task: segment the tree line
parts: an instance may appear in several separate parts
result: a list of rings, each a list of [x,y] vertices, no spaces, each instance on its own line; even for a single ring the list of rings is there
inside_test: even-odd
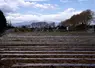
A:
[[[90,24],[92,22],[90,22],[93,18],[94,12],[90,10],[86,10],[84,11],[79,14],[74,15],[70,18],[64,21],[60,21],[62,22],[57,26],[53,28],[47,28],[50,30],[54,29],[58,29],[59,31],[63,31],[67,29],[68,26],[69,30],[85,30],[89,29],[87,28]],[[2,11],[0,9],[0,35],[7,29],[12,28],[14,27],[10,24],[12,23],[7,23],[6,19]],[[44,29],[45,30],[47,30],[46,26]],[[24,28],[24,27],[23,26],[23,28]]]
[[[62,25],[66,27],[70,27],[71,30],[86,30],[88,26],[89,26],[91,22],[90,22],[93,18],[94,12],[90,10],[86,10],[84,11],[79,14],[73,15],[71,18],[61,22],[61,26]]]

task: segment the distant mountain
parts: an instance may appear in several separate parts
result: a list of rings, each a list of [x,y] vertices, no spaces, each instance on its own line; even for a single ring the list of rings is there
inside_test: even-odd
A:
[[[30,25],[32,23],[30,22],[23,22],[19,23],[12,23],[13,26],[18,27],[24,25]]]
[[[26,21],[26,22],[14,23],[12,23],[12,25],[18,27],[24,25],[32,25],[30,24],[38,21]]]

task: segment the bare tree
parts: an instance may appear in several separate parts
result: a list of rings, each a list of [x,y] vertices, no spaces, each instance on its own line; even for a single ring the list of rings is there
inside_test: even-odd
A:
[[[90,24],[89,22],[93,17],[93,12],[90,10],[86,10],[84,11],[79,14],[73,15],[71,18],[61,22],[63,25],[68,26],[72,26],[75,30],[75,28],[79,28],[83,29],[81,28],[86,29],[86,26]]]

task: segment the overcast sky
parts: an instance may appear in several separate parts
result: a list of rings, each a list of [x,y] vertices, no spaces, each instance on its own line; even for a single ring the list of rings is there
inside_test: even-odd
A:
[[[71,17],[72,15],[77,14],[87,9],[92,9],[90,10],[95,11],[95,0],[0,0],[0,8],[4,13],[7,19],[8,20],[9,20],[13,23],[17,23],[31,21],[52,21],[57,22],[62,21]]]

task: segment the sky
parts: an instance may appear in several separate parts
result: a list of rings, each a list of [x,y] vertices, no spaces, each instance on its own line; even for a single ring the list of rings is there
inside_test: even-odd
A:
[[[26,22],[26,23],[30,21],[43,21],[54,22],[58,22],[63,21],[69,18],[73,15],[78,14],[85,10],[89,9],[93,11],[95,11],[95,6],[94,8],[95,2],[95,0],[0,0],[0,10],[2,10],[3,11],[5,15],[7,20],[10,21],[12,22],[10,23],[15,23]]]

